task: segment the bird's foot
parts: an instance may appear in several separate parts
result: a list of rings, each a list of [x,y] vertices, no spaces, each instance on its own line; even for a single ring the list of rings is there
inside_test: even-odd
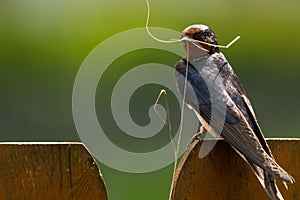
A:
[[[192,137],[188,143],[186,148],[187,148],[196,140],[201,140],[201,137],[200,136],[205,134],[206,132],[207,134],[207,130],[202,126],[199,126],[198,132],[194,135]]]

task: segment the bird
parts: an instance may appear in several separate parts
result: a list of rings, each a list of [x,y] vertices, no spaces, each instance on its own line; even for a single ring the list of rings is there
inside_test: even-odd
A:
[[[271,200],[284,199],[277,186],[275,179],[282,181],[287,190],[287,184],[293,184],[296,180],[277,163],[266,141],[259,125],[253,108],[244,88],[241,83],[238,77],[220,49],[216,35],[212,29],[205,25],[200,24],[196,24],[187,27],[182,32],[181,39],[187,55],[177,62],[175,66],[175,77],[177,89],[183,98],[188,107],[194,111],[201,124],[200,132],[196,136],[200,134],[204,134],[208,132],[216,137],[221,136],[250,166],[252,170]]]

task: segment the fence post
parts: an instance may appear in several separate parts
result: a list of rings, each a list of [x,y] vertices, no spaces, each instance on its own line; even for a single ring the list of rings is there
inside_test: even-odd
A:
[[[89,153],[82,143],[0,143],[0,199],[37,200],[43,199],[55,200],[53,199],[67,200],[76,199],[103,200],[107,200],[107,192],[100,172],[94,159]]]
[[[199,159],[198,155],[202,141],[194,141],[183,156],[176,172],[176,173],[170,195],[172,200],[213,200],[242,199],[244,200],[249,199],[270,200],[258,181],[250,168],[245,162],[224,140],[220,140],[209,154],[205,158]],[[277,162],[281,166],[295,178],[296,183],[290,185],[288,190],[285,189],[281,181],[277,181],[279,189],[286,200],[291,200],[300,199],[300,185],[298,184],[300,181],[300,139],[268,139],[267,141]]]

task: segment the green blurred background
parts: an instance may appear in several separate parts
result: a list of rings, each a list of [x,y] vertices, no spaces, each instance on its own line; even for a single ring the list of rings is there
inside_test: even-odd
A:
[[[142,0],[107,0],[91,1],[43,0],[39,1],[29,0],[17,1],[1,0],[0,5],[0,132],[1,141],[80,141],[73,122],[72,113],[72,89],[74,80],[80,65],[91,50],[102,41],[115,34],[130,29],[144,26],[146,15],[146,3]],[[299,61],[300,31],[300,1],[295,0],[277,1],[265,0],[240,1],[234,0],[223,1],[219,0],[203,1],[196,0],[176,1],[155,1],[151,0],[152,13],[149,26],[163,27],[180,31],[190,24],[201,23],[209,25],[217,33],[220,44],[227,44],[235,35],[240,35],[241,39],[231,48],[223,51],[243,83],[249,95],[263,130],[267,137],[300,137],[299,113],[300,81],[299,77],[300,69]],[[110,200],[157,199],[167,199],[171,180],[172,166],[154,172],[142,174],[132,174],[120,172],[100,164],[108,189]],[[126,65],[128,70],[132,63],[139,64],[156,61],[173,66],[179,58],[173,55],[153,50],[145,50],[145,52],[137,52],[120,59],[117,63],[121,67]],[[107,72],[107,80],[120,78],[118,67],[113,67],[111,72]],[[102,116],[111,114],[101,109],[101,102],[99,98],[97,109]],[[155,99],[157,93],[150,92],[150,99]],[[97,90],[97,97],[101,98],[102,93]],[[156,85],[155,90],[159,91],[160,87]]]

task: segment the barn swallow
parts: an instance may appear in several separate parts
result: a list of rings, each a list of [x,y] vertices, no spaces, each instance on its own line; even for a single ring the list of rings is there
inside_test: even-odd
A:
[[[201,133],[209,132],[210,134],[223,137],[226,142],[248,163],[266,192],[272,200],[283,199],[274,178],[281,180],[287,188],[287,184],[293,184],[296,180],[277,164],[265,139],[256,118],[253,108],[239,79],[225,57],[220,51],[215,33],[212,29],[205,25],[191,25],[182,31],[182,41],[186,52],[186,56],[176,63],[175,70],[175,76],[177,88],[183,97],[187,106],[194,111],[202,126]],[[213,115],[213,109],[215,110]]]

